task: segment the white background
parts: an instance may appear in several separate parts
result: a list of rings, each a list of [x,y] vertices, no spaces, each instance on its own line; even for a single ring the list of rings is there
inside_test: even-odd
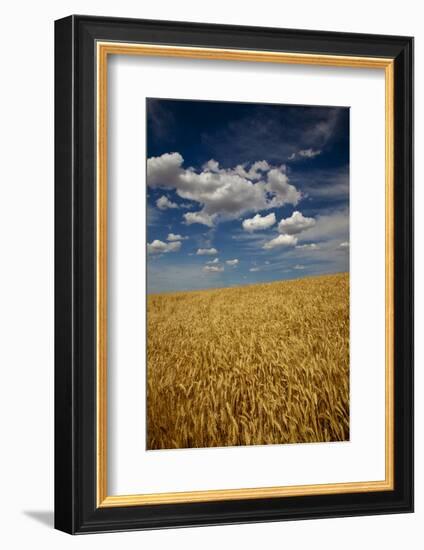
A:
[[[330,68],[250,63],[134,57],[111,58],[108,69],[109,86],[108,227],[109,266],[108,389],[109,424],[108,435],[108,494],[150,493],[383,480],[385,472],[385,409],[384,404],[385,330],[385,97],[384,70],[362,70],[347,68]],[[350,357],[351,361],[350,442],[303,445],[267,445],[263,446],[153,451],[145,451],[145,286],[145,158],[145,97],[159,97],[169,92],[169,81],[173,81],[172,94],[173,98],[254,101],[274,103],[350,106],[350,274],[351,306]],[[370,240],[368,224],[363,223],[364,219],[373,219],[373,236]],[[364,185],[368,191],[364,202]]]
[[[416,35],[416,149],[418,153],[424,149],[423,118],[424,74],[424,33],[420,3],[406,0],[372,3],[367,0],[358,0],[349,4],[326,0],[319,2],[308,0],[293,4],[264,0],[259,3],[232,3],[222,0],[207,3],[194,0],[140,2],[103,0],[26,2],[18,1],[3,6],[0,119],[2,159],[0,163],[0,245],[1,257],[0,283],[0,362],[3,378],[0,385],[1,450],[0,457],[0,541],[5,548],[117,548],[202,548],[232,547],[255,548],[261,546],[314,549],[401,548],[422,548],[424,512],[423,464],[424,460],[424,403],[422,399],[424,347],[422,335],[424,328],[424,297],[422,284],[424,263],[422,240],[424,221],[417,208],[416,237],[416,329],[417,339],[416,362],[416,514],[388,516],[174,530],[154,532],[73,537],[51,530],[53,496],[53,421],[53,20],[71,13],[184,20],[359,32]],[[416,203],[419,207],[424,201],[422,182],[424,174],[421,154],[417,154],[416,173]]]

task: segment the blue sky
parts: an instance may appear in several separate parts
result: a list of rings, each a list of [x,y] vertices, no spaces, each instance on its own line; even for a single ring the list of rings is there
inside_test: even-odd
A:
[[[147,283],[149,293],[235,286],[347,271],[349,267],[349,108],[159,99],[148,98],[147,105]]]

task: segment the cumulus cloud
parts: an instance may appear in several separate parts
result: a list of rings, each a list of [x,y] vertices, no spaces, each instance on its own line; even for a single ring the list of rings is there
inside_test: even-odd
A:
[[[249,168],[247,164],[241,164],[236,166],[233,170],[234,173],[242,177],[253,181],[261,179],[263,175],[263,173],[269,171],[271,167],[267,161],[263,160],[254,162]],[[221,169],[219,165],[219,162],[214,159],[209,159],[201,168],[205,171],[220,173],[218,172],[225,173],[230,171]]]
[[[184,199],[190,199],[204,205],[199,214],[204,216],[208,221],[207,226],[213,220],[213,216],[219,215],[228,219],[233,219],[248,211],[262,209],[267,207],[267,201],[263,185],[259,183],[255,184],[231,171],[226,171],[217,173],[205,172],[198,173],[192,170],[185,170],[179,177],[177,193]],[[187,221],[190,219],[185,216]]]
[[[264,249],[272,249],[278,247],[289,247],[297,245],[297,238],[291,235],[285,234],[281,234],[275,238],[265,243],[263,246]]]
[[[218,264],[219,262],[219,257],[218,259],[217,257],[212,260],[206,262],[207,266],[208,265]]]
[[[226,262],[225,263],[230,266],[233,266],[234,267],[238,265],[239,261],[238,259],[234,259],[230,260],[226,260]]]
[[[219,162],[213,159],[211,159],[208,161],[202,166],[203,170],[208,171],[215,172],[219,172]]]
[[[198,255],[214,255],[218,253],[217,249],[215,248],[199,248],[196,253]]]
[[[285,172],[285,166],[278,168],[280,169],[275,168],[269,171],[267,175],[267,182],[265,185],[266,190],[270,193],[275,195],[270,202],[270,206],[282,206],[285,204],[291,204],[295,206],[300,200],[302,195],[296,188],[294,185],[289,184],[289,180],[287,175]]]
[[[242,225],[243,229],[249,232],[266,229],[270,227],[276,223],[276,218],[274,213],[269,213],[271,214],[264,216],[259,215],[261,214],[257,214],[252,218],[243,220]]]
[[[293,269],[297,270],[301,270],[305,269],[305,266],[300,264],[296,264]]]
[[[156,202],[156,206],[161,210],[171,209],[175,209],[179,207],[177,204],[171,201],[164,195],[163,194]]]
[[[349,242],[343,242],[339,244],[339,247],[342,248],[348,248],[349,246]]]
[[[301,233],[301,232],[314,226],[316,223],[315,219],[313,218],[304,217],[302,213],[298,211],[294,211],[292,215],[289,218],[283,219],[279,222],[278,227],[279,232],[282,233],[291,235]]]
[[[167,237],[167,241],[173,242],[178,241],[187,240],[188,238],[189,237],[185,236],[184,237],[178,234],[170,233],[169,233]]]
[[[183,168],[183,158],[178,152],[164,154],[159,157],[150,157],[147,162],[147,184],[153,188],[174,189],[180,198],[197,203],[201,207],[200,211],[183,214],[186,224],[199,223],[211,227],[220,219],[236,219],[240,216],[249,212],[256,212],[274,207],[278,207],[288,204],[296,205],[302,197],[301,193],[289,181],[285,166],[272,167],[265,161],[257,161],[250,165],[239,165],[234,168],[221,168],[216,160],[212,159],[204,164],[201,171],[197,171],[193,168]]]
[[[183,158],[179,153],[175,152],[173,153],[166,153],[158,157],[152,157],[147,160],[147,182],[150,188],[161,188],[170,189],[175,187],[174,183],[178,176],[181,170],[181,166],[183,162]]]
[[[213,227],[215,218],[216,220],[216,215],[210,215],[203,211],[195,212],[184,213],[183,217],[187,225],[190,225],[196,223],[205,225],[209,227]]]
[[[160,240],[155,240],[151,243],[147,243],[147,250],[149,254],[158,254],[171,252],[175,252],[179,251],[181,247],[181,241],[167,243]]]
[[[245,178],[253,181],[261,179],[263,174],[261,173],[268,171],[271,167],[266,160],[257,161],[251,165],[250,169],[246,170],[246,165],[238,165],[234,170],[237,174]]]
[[[203,267],[203,271],[209,273],[216,273],[225,271],[223,266],[211,265],[207,265]]]
[[[260,268],[258,267],[253,267],[248,270],[251,272],[256,272],[260,271]]]

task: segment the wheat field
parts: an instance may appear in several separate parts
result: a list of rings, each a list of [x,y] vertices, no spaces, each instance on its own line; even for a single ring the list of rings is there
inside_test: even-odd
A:
[[[349,275],[343,273],[294,280],[219,289],[149,295],[147,322],[147,449],[159,449],[341,441],[349,440]]]

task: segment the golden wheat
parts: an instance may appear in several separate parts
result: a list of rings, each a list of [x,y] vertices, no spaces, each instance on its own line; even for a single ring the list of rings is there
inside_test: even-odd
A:
[[[349,274],[337,274],[234,288],[149,295],[148,300],[148,321],[147,337],[148,376],[147,448],[153,449],[341,441],[349,439]]]

